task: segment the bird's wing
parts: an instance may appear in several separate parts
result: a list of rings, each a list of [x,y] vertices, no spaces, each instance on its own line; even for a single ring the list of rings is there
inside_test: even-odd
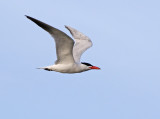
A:
[[[89,38],[80,32],[73,28],[68,26],[65,26],[70,32],[72,35],[75,41],[75,44],[73,48],[73,54],[75,62],[80,63],[80,59],[82,54],[89,48],[92,46],[92,42],[91,42],[90,38]]]
[[[74,42],[71,37],[68,36],[68,35],[61,31],[53,27],[38,20],[34,18],[27,16],[26,17],[35,23],[40,27],[47,31],[55,40],[56,45],[56,49],[57,59],[56,63],[59,64],[64,64],[76,62],[74,60],[73,54],[72,50],[73,52],[73,48]]]

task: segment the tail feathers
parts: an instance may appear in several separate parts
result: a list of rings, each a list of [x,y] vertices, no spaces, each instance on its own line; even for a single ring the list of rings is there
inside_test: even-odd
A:
[[[52,71],[52,70],[46,67],[41,67],[36,69],[43,69],[48,71]]]
[[[35,68],[38,69],[45,69],[45,67],[41,67],[39,68]]]

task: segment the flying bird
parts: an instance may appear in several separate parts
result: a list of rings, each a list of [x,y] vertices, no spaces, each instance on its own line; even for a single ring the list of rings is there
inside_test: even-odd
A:
[[[91,42],[90,38],[89,38],[77,30],[71,27],[67,26],[65,26],[70,32],[74,39],[74,40],[69,36],[65,33],[47,24],[29,16],[25,15],[25,16],[36,24],[40,27],[45,30],[53,37],[55,41],[56,47],[57,60],[56,60],[54,65],[43,67],[38,69],[42,69],[50,71],[54,71],[64,73],[78,73],[90,70],[95,69],[99,70],[101,68],[92,65],[89,63],[84,62],[80,62],[81,55],[89,48],[92,46],[92,42]]]

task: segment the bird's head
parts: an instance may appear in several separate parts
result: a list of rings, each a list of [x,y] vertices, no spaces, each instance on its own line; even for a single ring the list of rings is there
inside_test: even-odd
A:
[[[84,65],[89,69],[89,70],[94,69],[100,70],[100,68],[96,66],[91,65],[90,63],[82,62],[80,63]]]

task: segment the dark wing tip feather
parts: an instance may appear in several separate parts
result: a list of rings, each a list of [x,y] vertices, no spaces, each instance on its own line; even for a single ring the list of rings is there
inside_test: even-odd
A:
[[[28,15],[24,15],[28,18],[30,17]]]
[[[33,21],[37,20],[27,15],[25,15],[27,18]]]
[[[36,24],[40,27],[49,32],[52,32],[50,31],[54,28],[53,27],[47,24],[36,19],[26,15],[25,16]]]

